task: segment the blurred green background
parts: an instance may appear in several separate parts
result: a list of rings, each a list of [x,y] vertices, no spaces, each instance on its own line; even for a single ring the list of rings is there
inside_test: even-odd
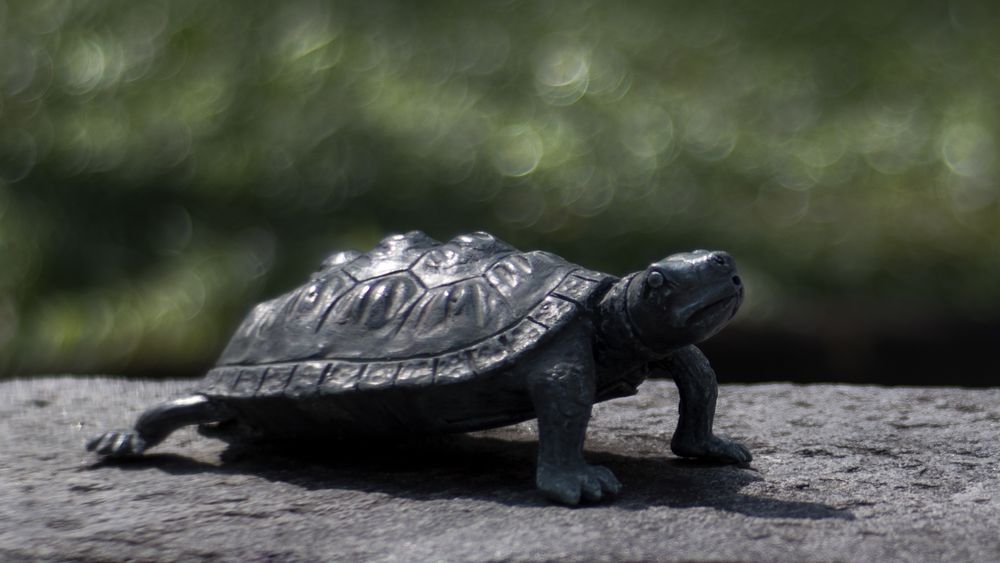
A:
[[[999,362],[993,350],[1000,341],[1000,164],[1000,4],[973,0],[942,2],[785,0],[764,2],[430,1],[417,3],[226,0],[119,1],[0,1],[0,375],[61,372],[193,377],[210,364],[250,305],[299,284],[332,249],[367,249],[387,233],[418,229],[444,240],[462,231],[485,229],[520,247],[549,249],[590,267],[622,274],[677,250],[725,248],[735,256],[749,288],[749,302],[735,323],[707,346],[724,380],[788,379],[996,385]]]

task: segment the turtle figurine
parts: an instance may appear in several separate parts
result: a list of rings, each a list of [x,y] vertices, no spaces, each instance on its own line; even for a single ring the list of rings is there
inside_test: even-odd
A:
[[[621,486],[610,470],[585,463],[582,450],[593,403],[635,394],[637,386],[649,376],[672,376],[679,389],[680,415],[670,446],[676,455],[733,463],[748,463],[752,458],[745,446],[712,433],[718,383],[707,359],[694,345],[716,333],[735,316],[745,290],[731,258],[726,252],[700,250],[673,255],[621,278],[583,268],[545,251],[522,252],[485,232],[460,235],[445,244],[415,231],[385,238],[370,252],[345,251],[332,254],[302,287],[256,306],[241,324],[216,364],[188,396],[155,406],[141,415],[132,429],[109,431],[88,441],[86,448],[108,458],[137,456],[184,425],[206,425],[225,440],[251,434],[283,442],[302,441],[314,448],[321,441],[474,431],[508,425],[537,417],[539,443],[535,485],[550,499],[572,505],[616,494]],[[231,426],[241,431],[217,432]]]

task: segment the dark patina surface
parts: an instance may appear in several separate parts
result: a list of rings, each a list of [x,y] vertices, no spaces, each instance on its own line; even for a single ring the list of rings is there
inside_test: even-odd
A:
[[[444,244],[416,231],[388,237],[369,253],[339,252],[329,257],[307,283],[289,293],[258,305],[242,323],[214,368],[190,395],[145,411],[132,429],[110,431],[94,438],[86,447],[111,458],[138,455],[183,425],[201,424],[206,433],[232,441],[254,439],[301,442],[311,448],[324,447],[321,441],[348,438],[383,438],[480,430],[537,418],[539,431],[537,486],[550,498],[568,505],[617,493],[619,482],[607,468],[585,464],[581,452],[593,403],[632,394],[649,375],[672,376],[679,389],[681,415],[671,445],[676,455],[746,463],[752,458],[743,445],[712,434],[717,387],[713,370],[694,344],[714,335],[734,316],[743,298],[743,286],[729,254],[702,250],[672,255],[622,279],[586,269],[543,251],[522,252],[484,232],[462,235]]]

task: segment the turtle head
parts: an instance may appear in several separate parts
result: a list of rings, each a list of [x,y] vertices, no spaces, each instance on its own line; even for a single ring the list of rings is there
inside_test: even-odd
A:
[[[628,321],[636,338],[650,350],[666,352],[705,340],[718,332],[734,317],[744,298],[744,287],[730,255],[720,251],[697,250],[692,252],[672,255],[629,277],[625,293]]]

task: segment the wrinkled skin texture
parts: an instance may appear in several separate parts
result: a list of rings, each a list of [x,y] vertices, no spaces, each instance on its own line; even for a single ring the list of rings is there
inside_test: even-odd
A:
[[[611,471],[604,467],[588,465],[583,459],[582,451],[595,393],[595,366],[589,341],[581,329],[575,328],[537,359],[527,378],[528,388],[538,420],[539,446],[536,486],[549,498],[560,503],[575,505],[581,500],[596,501],[619,492],[620,484]]]

